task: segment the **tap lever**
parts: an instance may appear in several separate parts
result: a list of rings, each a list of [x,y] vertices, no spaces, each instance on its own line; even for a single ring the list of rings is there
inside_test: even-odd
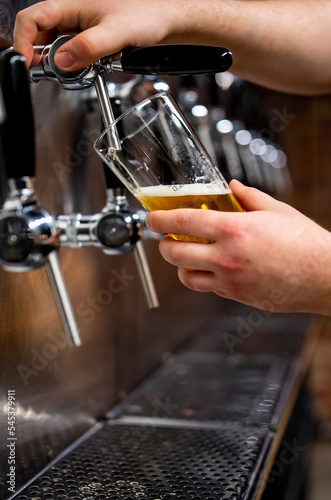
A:
[[[105,127],[109,127],[114,121],[114,116],[105,80],[104,73],[100,72],[96,77],[94,83],[97,95],[99,105],[103,122]],[[111,147],[116,150],[120,150],[121,148],[120,138],[119,138],[116,127],[108,130],[107,135],[109,147]]]
[[[232,63],[232,54],[228,49],[214,46],[188,45],[160,45],[145,47],[127,48],[123,49],[119,60],[113,60],[112,55],[107,56],[76,72],[63,71],[56,66],[54,59],[56,51],[75,35],[66,34],[59,36],[52,44],[44,46],[41,52],[41,59],[39,64],[30,68],[29,72],[31,81],[50,80],[57,81],[64,89],[73,90],[91,87],[100,73],[110,73],[114,71],[122,71],[130,74],[145,75],[179,75],[227,72]],[[35,51],[40,52],[40,46],[34,46]]]
[[[2,145],[1,136],[0,137],[0,208],[2,207],[8,195],[8,184],[6,174],[4,167],[5,163],[4,154]],[[1,88],[0,89],[0,126],[5,120],[6,114]]]
[[[34,124],[29,82],[28,75],[25,66],[25,58],[12,50],[5,50],[0,57],[0,83],[4,103],[5,113],[1,126],[1,138],[3,153],[4,165],[6,170],[7,178],[20,179],[26,177],[33,177],[35,170]]]
[[[50,285],[64,329],[69,346],[77,346],[81,345],[80,337],[73,310],[66,286],[61,269],[57,253],[53,250],[47,257],[45,261],[45,267]]]
[[[140,239],[133,247],[133,251],[137,266],[138,270],[145,293],[148,305],[150,309],[155,309],[159,307],[159,303],[151,273],[143,244]]]
[[[122,51],[120,63],[113,61],[112,66],[112,70],[121,70],[126,73],[146,75],[183,75],[194,74],[215,73],[227,71],[230,67],[232,63],[232,54],[227,49],[213,46],[187,45],[158,45],[154,46],[133,48],[127,48]]]

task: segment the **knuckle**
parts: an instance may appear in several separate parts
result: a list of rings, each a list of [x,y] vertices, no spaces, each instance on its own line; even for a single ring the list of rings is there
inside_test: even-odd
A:
[[[188,288],[195,291],[205,293],[212,291],[211,285],[209,280],[207,276],[198,276],[193,270],[193,272],[183,268],[178,268],[178,275],[181,282]]]
[[[75,40],[75,44],[79,46],[79,52],[84,55],[85,59],[93,57],[97,49],[96,44],[94,39],[90,34],[88,30],[86,30],[81,36],[77,36]]]
[[[187,211],[184,211],[178,210],[176,216],[176,221],[175,219],[176,227],[179,232],[185,232],[188,222],[188,216],[186,212]]]
[[[183,269],[184,268],[179,268],[178,271],[178,276],[183,285],[189,289],[197,291],[200,291],[198,287],[197,288],[197,284],[193,279],[193,278],[192,274],[188,273],[187,270]]]
[[[24,19],[24,14],[22,10],[20,10],[16,15],[16,22],[20,23],[22,20],[23,17]]]
[[[226,273],[239,273],[244,270],[244,266],[242,261],[240,258],[233,256],[224,256],[222,257],[216,257],[215,262],[214,260],[214,265],[223,272]]]
[[[222,226],[222,235],[224,236],[232,239],[237,238],[241,238],[244,236],[244,232],[239,223],[234,224],[232,220],[224,220]]]
[[[182,267],[183,263],[183,257],[180,247],[179,243],[172,245],[172,248],[170,252],[170,259],[172,264],[178,267]]]
[[[47,18],[56,14],[59,12],[59,5],[57,1],[58,0],[48,0],[41,2],[38,6],[39,8],[38,13],[39,11],[39,16],[40,18],[47,17]]]
[[[21,10],[16,14],[16,20],[15,25],[29,30],[31,23],[42,27],[46,24],[48,24],[49,20],[54,18],[58,16],[59,12],[59,6],[57,0],[47,0],[31,6]]]

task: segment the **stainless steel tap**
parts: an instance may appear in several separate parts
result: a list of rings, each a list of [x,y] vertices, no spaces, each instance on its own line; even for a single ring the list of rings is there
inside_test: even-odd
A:
[[[102,212],[93,215],[73,214],[65,216],[63,215],[58,217],[56,223],[60,233],[60,240],[62,245],[69,245],[73,247],[94,246],[101,248],[103,252],[109,255],[117,255],[133,251],[136,263],[149,308],[152,309],[159,307],[159,303],[144,248],[142,243],[143,231],[143,223],[139,214],[131,209],[123,192],[122,188],[107,189],[107,202]]]
[[[54,61],[56,51],[75,35],[61,35],[53,43],[45,46],[34,46],[35,53],[40,53],[40,60],[39,64],[29,69],[31,81],[50,80],[57,81],[64,89],[74,90],[91,87],[99,75],[104,72],[109,73],[116,71],[139,75],[175,75],[209,73],[216,73],[228,70],[232,63],[232,53],[226,49],[219,47],[195,45],[165,45],[137,48],[127,48],[123,50],[119,59],[114,60],[111,55],[97,61],[77,72],[63,71],[57,67]]]
[[[0,79],[5,111],[5,115],[0,126],[1,151],[2,155],[0,169],[6,189],[6,194],[0,208],[0,263],[5,270],[13,272],[23,272],[45,267],[49,281],[69,345],[80,345],[80,338],[72,307],[60,266],[57,251],[59,244],[59,235],[55,223],[55,218],[39,205],[34,187],[34,137],[33,116],[28,78],[26,71],[24,58],[12,51],[6,51],[0,55]]]

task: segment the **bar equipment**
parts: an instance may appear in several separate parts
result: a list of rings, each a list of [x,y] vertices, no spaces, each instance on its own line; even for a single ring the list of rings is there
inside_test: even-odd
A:
[[[77,214],[55,218],[39,206],[34,188],[34,153],[33,118],[28,77],[34,83],[43,80],[56,81],[63,89],[70,90],[86,89],[94,85],[103,123],[107,127],[115,120],[104,75],[116,71],[122,71],[133,74],[148,75],[160,75],[225,71],[232,64],[232,56],[228,50],[216,47],[184,46],[167,46],[126,49],[122,52],[120,60],[114,60],[109,56],[76,73],[64,72],[55,66],[54,58],[56,51],[73,35],[62,35],[53,43],[44,47],[35,46],[35,51],[40,53],[40,63],[26,72],[23,58],[11,50],[2,53],[1,86],[6,107],[6,117],[1,129],[3,154],[9,189],[8,196],[3,195],[0,219],[1,231],[1,263],[4,269],[19,272],[45,267],[69,344],[80,345],[78,330],[56,252],[61,241],[72,246],[92,245],[101,247],[106,253],[115,254],[133,250],[149,307],[158,307],[158,301],[142,242],[141,222],[138,215],[129,207],[121,185],[106,177],[107,191],[107,203],[101,213],[88,216]],[[116,151],[121,148],[116,129],[107,135],[109,143]],[[15,153],[15,141],[19,137],[25,156],[23,161],[17,161]]]
[[[29,84],[25,68],[25,58],[14,52],[10,51],[2,53],[0,61],[1,86],[5,107],[5,117],[1,125],[1,146],[3,155],[1,169],[3,178],[8,180],[8,192],[0,212],[0,261],[3,268],[8,271],[15,272],[25,272],[45,266],[46,272],[69,345],[79,346],[81,342],[78,329],[56,251],[59,245],[59,236],[57,231],[54,217],[39,205],[34,187],[34,171],[35,167],[34,144],[34,126]],[[17,144],[23,156],[17,154]]]
[[[159,46],[123,49],[120,60],[113,60],[110,55],[77,72],[65,72],[56,67],[54,60],[56,51],[73,36],[71,35],[62,35],[50,45],[43,47],[35,46],[35,51],[41,51],[39,64],[29,69],[29,73],[32,83],[44,80],[57,81],[64,90],[75,90],[95,87],[103,125],[108,128],[115,119],[105,75],[117,71],[138,75],[177,75],[189,73],[213,73],[227,70],[232,62],[231,53],[226,49],[215,47],[193,46]],[[105,174],[108,201],[101,213],[88,216],[77,214],[73,216],[59,216],[57,222],[60,232],[60,239],[63,244],[100,246],[107,254],[117,254],[132,250],[134,255],[149,307],[153,308],[159,305],[142,241],[142,226],[139,215],[129,208],[121,182],[106,169]],[[122,149],[116,127],[106,133],[108,144],[116,150]]]
[[[75,214],[58,216],[56,223],[60,233],[61,244],[78,248],[84,246],[95,246],[101,248],[103,252],[109,255],[119,255],[131,251],[133,251],[138,271],[146,297],[147,303],[150,309],[158,307],[159,303],[143,244],[141,240],[143,236],[143,222],[139,214],[134,210],[129,207],[126,197],[120,187],[107,189],[107,202],[101,213],[91,215]]]
[[[176,407],[175,391],[182,389],[182,382],[193,373],[202,386],[208,375],[203,364],[200,372],[196,371],[196,364],[181,355],[174,364],[174,388],[162,398],[153,392],[151,400],[157,405],[153,410],[154,426],[147,422],[145,412],[135,422],[126,422],[127,415],[120,415],[120,421],[104,416],[106,409],[111,408],[118,394],[124,394],[152,369],[150,364],[164,356],[165,349],[172,350],[185,338],[185,328],[192,333],[199,328],[205,341],[215,311],[219,312],[219,301],[214,310],[206,299],[204,313],[208,320],[201,328],[200,319],[192,300],[184,311],[185,293],[179,296],[181,323],[172,326],[168,336],[167,318],[177,313],[178,307],[170,308],[163,294],[164,308],[150,315],[138,305],[143,301],[132,288],[132,295],[121,297],[105,315],[100,315],[102,323],[90,323],[88,334],[81,349],[69,351],[62,346],[55,360],[48,360],[47,368],[30,377],[28,388],[17,378],[17,363],[23,363],[30,368],[31,352],[44,354],[45,339],[19,331],[19,343],[14,335],[9,338],[5,315],[1,314],[4,334],[2,365],[2,389],[16,388],[19,406],[18,420],[17,477],[21,485],[27,480],[29,484],[15,495],[15,499],[60,496],[83,498],[92,496],[126,498],[145,495],[149,498],[178,496],[208,498],[221,496],[232,498],[246,489],[241,478],[246,477],[253,496],[255,479],[259,474],[274,434],[268,427],[251,426],[235,422],[231,414],[231,425],[219,423],[210,426],[209,420],[197,424],[191,412],[193,400],[186,407],[183,420],[171,418],[181,409]],[[79,215],[66,207],[61,213],[71,214],[54,218],[60,244],[81,247],[92,245],[113,256],[137,248],[142,241],[133,242],[144,231],[142,210],[125,215],[123,186],[112,178],[106,182],[107,200],[102,211],[91,209]],[[210,383],[203,394],[211,396],[204,409],[214,410],[214,393],[223,394],[219,387],[232,391],[231,398],[224,400],[229,406],[234,399],[238,410],[243,406],[243,417],[247,418],[247,398],[256,394],[260,384],[264,387],[275,381],[262,374],[261,378],[243,375],[239,382],[239,390],[247,389],[242,399],[236,390],[235,377],[227,375],[216,366],[218,380],[211,371]],[[66,101],[67,92],[60,91],[57,78],[53,84],[43,83],[35,87],[42,118],[47,114],[43,92],[53,97],[52,91]],[[285,323],[273,336],[264,339],[269,350],[282,332],[280,344],[286,359],[293,354],[286,348],[296,332]],[[80,438],[83,448],[70,446],[73,456],[66,452],[59,458],[58,453],[83,431],[82,420],[90,426],[95,415],[98,421],[87,442]],[[59,150],[69,144],[58,99],[54,107],[57,123],[53,130],[61,127],[63,142],[55,144]],[[236,317],[231,328],[225,326],[223,313],[220,326],[215,328],[216,343],[222,341],[224,329],[238,335]],[[90,273],[106,274],[108,266],[105,258],[91,263]],[[92,96],[94,105],[99,103],[93,83],[90,88],[80,90],[81,102]],[[235,355],[228,365],[233,373],[240,373],[245,360]],[[134,88],[123,98],[123,107],[134,104],[137,94]],[[118,84],[108,82],[107,87],[114,97],[121,98]],[[79,259],[86,263],[85,255],[95,257],[95,252],[78,251]],[[4,465],[0,470],[7,473],[7,452],[0,452]],[[33,281],[24,292],[40,293]],[[97,275],[92,294],[104,285]],[[169,302],[175,297],[174,288],[167,285]],[[254,352],[263,352],[263,342],[256,342]],[[5,484],[0,484],[0,496],[9,494]],[[249,349],[250,343],[248,339],[237,347]],[[82,278],[78,265],[75,271],[79,284]],[[86,168],[76,174],[81,178],[90,171]],[[14,281],[11,276],[4,276],[3,283]],[[117,112],[113,98],[110,102],[115,116]],[[144,366],[144,371],[133,363],[133,359]],[[73,198],[81,185],[73,186]],[[26,331],[31,330],[29,318],[25,318],[27,325]],[[196,314],[192,322],[182,319]],[[45,177],[55,173],[45,168]],[[132,242],[125,239],[127,234],[132,234]],[[192,394],[196,395],[196,385],[192,384]],[[66,111],[72,118],[73,106]],[[123,377],[124,371],[131,371],[130,376]],[[158,352],[154,345],[163,342]],[[216,352],[218,346],[212,345],[212,353]],[[82,192],[88,199],[88,188]],[[261,404],[266,399],[261,391]],[[255,368],[255,359],[248,362]],[[290,444],[294,439],[285,437]],[[113,379],[114,365],[117,375]],[[46,155],[52,158],[53,150]],[[270,414],[273,408],[268,401]],[[132,218],[127,226],[127,216]],[[40,472],[45,464],[48,469]],[[130,82],[123,90],[129,90]],[[273,482],[270,487],[277,491]],[[276,387],[272,396],[277,396]],[[77,121],[81,126],[79,113]],[[95,200],[93,191],[92,206]]]

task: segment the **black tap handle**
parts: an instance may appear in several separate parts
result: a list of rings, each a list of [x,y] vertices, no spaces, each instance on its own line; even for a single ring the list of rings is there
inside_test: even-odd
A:
[[[227,71],[230,67],[232,63],[232,54],[227,49],[213,46],[187,45],[159,45],[139,48],[127,48],[122,51],[121,62],[122,68],[124,72],[129,73],[151,75],[179,75],[192,74],[215,73]]]
[[[34,121],[33,114],[28,76],[25,66],[25,58],[19,54],[11,50],[6,50],[0,54],[0,85],[2,93],[5,110],[5,117],[0,126],[0,135],[2,146],[3,157],[6,174],[8,179],[14,178],[19,179],[23,177],[33,177],[35,169]]]
[[[3,166],[4,164],[4,158],[1,140],[0,141],[0,210],[7,197],[8,191],[8,185],[5,171]],[[0,127],[3,122],[4,122],[6,115],[2,94],[0,88]]]

